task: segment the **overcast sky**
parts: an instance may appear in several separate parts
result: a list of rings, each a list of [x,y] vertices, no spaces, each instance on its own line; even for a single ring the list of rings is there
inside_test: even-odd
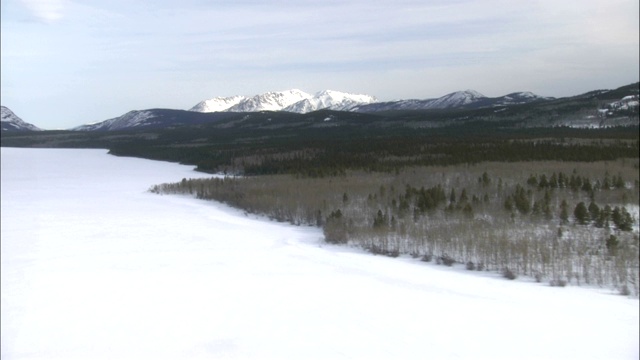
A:
[[[119,116],[133,109],[164,108],[188,109],[202,100],[217,96],[246,95],[296,88],[311,93],[327,89],[373,95],[382,100],[438,97],[457,90],[473,89],[491,97],[518,91],[532,91],[543,96],[569,96],[596,89],[616,88],[639,80],[639,0],[354,0],[260,0],[211,1],[203,0],[1,0],[1,102],[24,120],[46,129],[66,128]]]

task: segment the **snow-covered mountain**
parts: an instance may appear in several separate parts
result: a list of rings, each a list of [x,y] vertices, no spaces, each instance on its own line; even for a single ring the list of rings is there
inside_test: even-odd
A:
[[[241,114],[229,113],[205,113],[185,110],[165,109],[150,109],[146,110],[135,110],[118,117],[99,122],[83,125],[70,129],[76,131],[112,131],[117,130],[156,129],[187,125],[194,125],[213,122],[233,117],[237,117]]]
[[[297,89],[275,92],[269,92],[244,99],[235,105],[223,111],[236,112],[247,112],[270,111],[280,111],[287,107],[300,101],[311,98],[311,95]]]
[[[189,111],[202,112],[248,112],[271,111],[283,111],[299,113],[306,113],[323,109],[342,111],[373,112],[399,110],[449,109],[458,108],[476,108],[515,105],[536,101],[553,99],[536,95],[530,92],[516,92],[501,97],[491,98],[473,90],[467,90],[450,93],[439,98],[422,100],[418,99],[378,102],[374,96],[359,94],[353,94],[331,90],[321,91],[312,96],[300,90],[293,89],[279,92],[270,92],[250,97],[239,96],[225,97],[218,97],[203,101],[192,107]]]
[[[365,112],[373,112],[403,110],[447,109],[462,108],[478,108],[504,106],[522,104],[543,100],[549,100],[553,98],[544,97],[528,92],[519,92],[513,93],[499,97],[489,98],[474,90],[467,90],[450,93],[439,98],[420,100],[416,99],[385,102],[360,105],[351,109],[352,111]]]
[[[326,90],[317,93],[311,98],[302,100],[283,109],[285,111],[299,113],[305,113],[323,109],[327,109],[341,111],[348,111],[356,106],[373,103],[377,100],[375,97],[369,95],[359,94],[352,94],[330,90]]]
[[[0,106],[1,127],[1,131],[41,131],[41,129],[32,124],[26,122],[16,115],[8,108],[4,106]]]
[[[477,102],[486,98],[487,97],[478,92],[473,90],[466,90],[464,91],[459,91],[448,94],[436,99],[429,103],[429,108],[433,108],[444,109],[448,108],[461,107]]]
[[[217,112],[224,111],[246,99],[246,96],[232,96],[230,97],[217,97],[210,99],[202,101],[194,106],[188,111],[205,112]]]
[[[300,113],[305,113],[322,109],[327,109],[344,111],[348,111],[357,106],[372,103],[376,101],[375,97],[367,95],[357,94],[352,94],[330,90],[318,92],[314,96],[297,89],[275,92],[269,92],[249,97],[240,96],[226,97],[218,97],[200,102],[189,111],[206,112],[248,112],[271,111],[284,111]]]
[[[143,125],[148,125],[146,121],[154,117],[153,112],[149,110],[141,111],[133,110],[121,116],[96,123],[81,125],[70,130],[83,131],[94,131],[117,130],[134,128]]]

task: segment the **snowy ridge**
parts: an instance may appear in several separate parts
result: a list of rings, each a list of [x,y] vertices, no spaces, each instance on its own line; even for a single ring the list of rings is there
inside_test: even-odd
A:
[[[248,112],[271,111],[279,111],[293,104],[303,100],[311,98],[311,95],[297,89],[276,92],[269,92],[244,99],[237,104],[223,111],[238,112]]]
[[[327,109],[343,111],[348,111],[359,105],[369,104],[375,102],[376,98],[370,95],[358,94],[351,94],[343,92],[331,90],[320,91],[313,96],[298,89],[292,89],[278,92],[269,92],[249,97],[240,96],[226,97],[218,97],[203,101],[191,108],[190,111],[201,112],[248,112],[271,111],[285,111],[299,113],[305,113],[322,109]]]
[[[32,124],[26,122],[16,115],[8,108],[4,106],[0,106],[1,128],[2,131],[41,131],[41,129]]]
[[[341,111],[348,111],[359,105],[374,103],[377,99],[373,96],[361,94],[352,94],[330,90],[326,90],[317,93],[311,98],[300,101],[282,110],[286,111],[300,113],[305,113],[323,109],[327,109]]]
[[[535,94],[531,92],[514,92],[516,93],[511,93],[496,99],[498,100],[492,106],[501,106],[510,105],[523,104],[539,100],[551,100],[554,98],[547,97],[543,97]]]
[[[294,89],[278,92],[270,92],[250,97],[239,96],[225,97],[217,97],[202,101],[189,110],[196,112],[248,112],[271,111],[284,111],[298,113],[306,113],[323,109],[342,111],[373,112],[397,110],[412,110],[466,108],[477,108],[523,104],[543,100],[549,100],[554,98],[543,97],[530,92],[516,92],[496,98],[490,98],[474,90],[456,91],[434,99],[416,99],[380,102],[373,96],[362,94],[354,94],[331,90],[321,91],[312,96],[300,90]]]
[[[392,111],[403,110],[447,109],[460,108],[479,108],[523,104],[543,100],[549,100],[554,99],[549,97],[543,97],[530,92],[517,92],[494,98],[489,98],[478,92],[473,90],[466,90],[450,93],[439,98],[422,100],[416,99],[392,101],[388,102],[367,104],[354,107],[350,111],[367,112]]]
[[[83,131],[108,130],[115,130],[136,127],[146,124],[146,120],[153,118],[154,114],[150,111],[139,111],[133,110],[121,116],[100,122],[96,123],[83,125],[76,127],[70,130]]]
[[[224,111],[237,104],[247,98],[244,96],[233,96],[229,97],[217,97],[210,99],[202,101],[194,106],[188,111],[203,112],[217,112]]]
[[[473,90],[466,90],[464,91],[459,91],[445,95],[435,100],[430,103],[428,108],[438,108],[442,109],[447,108],[458,107],[471,104],[487,97],[478,92]]]

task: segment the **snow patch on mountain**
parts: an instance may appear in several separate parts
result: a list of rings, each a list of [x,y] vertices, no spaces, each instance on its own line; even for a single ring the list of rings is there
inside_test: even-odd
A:
[[[219,112],[224,111],[246,99],[246,96],[232,96],[230,97],[214,97],[214,98],[202,101],[191,108],[189,111],[202,112]]]
[[[224,97],[218,97],[211,99],[202,101],[190,109],[190,111],[201,112],[248,112],[271,111],[285,111],[299,113],[305,113],[323,109],[328,109],[342,111],[348,111],[356,106],[373,103],[377,100],[374,96],[359,94],[353,94],[331,90],[325,90],[312,95],[297,89],[276,92],[269,92],[249,97],[242,96]]]
[[[121,116],[96,123],[83,125],[71,129],[77,131],[115,130],[132,128],[147,124],[147,120],[153,118],[154,116],[153,112],[147,110],[141,111],[133,110]]]
[[[535,94],[531,92],[514,92],[494,99],[492,106],[501,106],[521,104],[529,103],[534,101],[543,100],[551,100],[554,98],[540,96]]]
[[[1,131],[41,131],[41,129],[32,124],[26,122],[16,115],[8,108],[4,106],[0,106],[0,115]]]
[[[451,93],[435,99],[427,99],[421,100],[417,99],[403,100],[369,104],[357,106],[351,109],[351,111],[366,112],[371,112],[409,110],[442,109],[465,108],[480,108],[524,104],[536,101],[545,100],[552,100],[553,98],[540,96],[530,92],[517,92],[499,97],[491,98],[473,90],[466,90]]]
[[[274,92],[269,92],[244,99],[235,105],[223,111],[238,112],[248,112],[271,111],[280,111],[289,106],[299,101],[311,98],[311,95],[297,89]]]
[[[478,92],[473,90],[466,90],[464,91],[459,91],[448,94],[437,99],[429,103],[429,108],[437,108],[441,109],[457,107],[468,105],[472,103],[476,102],[487,97]]]
[[[373,96],[361,94],[353,94],[331,90],[327,90],[316,93],[312,98],[302,100],[282,110],[286,111],[300,113],[306,113],[322,109],[327,109],[341,111],[348,111],[359,105],[374,103],[377,99]]]

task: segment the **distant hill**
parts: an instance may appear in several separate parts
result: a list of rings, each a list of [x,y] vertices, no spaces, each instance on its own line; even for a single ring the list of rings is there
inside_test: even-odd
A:
[[[35,131],[41,131],[41,129],[32,124],[26,122],[16,115],[8,108],[4,106],[0,106],[1,126],[1,132],[12,132]]]
[[[365,112],[377,112],[386,111],[409,110],[444,109],[453,109],[457,108],[470,109],[505,106],[530,103],[538,101],[551,100],[554,98],[540,96],[529,92],[518,92],[494,98],[489,98],[474,90],[465,90],[451,93],[435,99],[416,100],[416,99],[367,104],[355,107],[352,111]]]
[[[183,110],[165,109],[151,109],[147,110],[133,110],[121,116],[103,121],[79,126],[71,129],[77,131],[106,131],[129,130],[143,129],[166,128],[179,125],[193,125],[212,122],[216,120],[228,117],[227,113],[203,113]]]

